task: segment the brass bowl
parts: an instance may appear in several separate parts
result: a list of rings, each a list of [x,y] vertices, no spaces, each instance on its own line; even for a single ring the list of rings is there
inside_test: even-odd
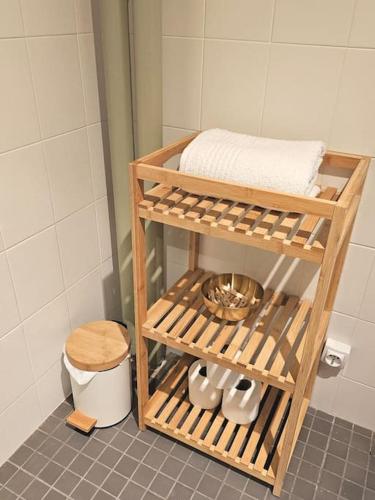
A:
[[[239,274],[231,273],[226,273],[218,275],[212,276],[205,280],[202,285],[201,290],[205,304],[208,310],[218,318],[233,321],[239,321],[244,319],[257,308],[264,295],[263,287],[256,281],[250,277]],[[234,291],[245,305],[235,306],[226,306],[213,300],[213,294],[228,293],[228,288]]]

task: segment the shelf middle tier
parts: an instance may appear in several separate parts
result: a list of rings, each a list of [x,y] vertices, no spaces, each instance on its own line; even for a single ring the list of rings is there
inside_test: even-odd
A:
[[[147,318],[142,328],[142,334],[146,337],[197,357],[215,362],[225,367],[229,368],[287,391],[293,392],[301,362],[305,333],[311,309],[311,302],[267,289],[262,303],[256,312],[243,321],[233,322],[218,319],[209,312],[204,304],[200,289],[203,282],[211,273],[198,269],[185,273],[148,311]]]
[[[205,196],[198,195],[175,187],[162,184],[158,184],[145,193],[144,199],[139,204],[139,217],[161,223],[259,248],[321,264],[323,258],[327,235],[325,219],[318,216],[273,210],[258,206]],[[336,196],[336,189],[330,187],[322,188],[318,198],[332,201]]]

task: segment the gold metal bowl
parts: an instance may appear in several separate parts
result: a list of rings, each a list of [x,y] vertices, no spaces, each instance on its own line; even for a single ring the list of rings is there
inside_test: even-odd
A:
[[[257,308],[263,297],[264,291],[262,286],[256,281],[248,276],[232,273],[227,273],[209,277],[202,285],[201,290],[205,304],[208,310],[218,318],[233,321],[239,321],[244,319]]]

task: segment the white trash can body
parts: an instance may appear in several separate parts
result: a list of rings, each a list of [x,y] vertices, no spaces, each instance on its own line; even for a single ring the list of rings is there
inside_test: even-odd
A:
[[[131,410],[131,396],[132,392],[131,377],[131,369],[130,356],[128,355],[117,367],[97,373],[91,381],[84,385],[79,385],[72,376],[71,382],[75,409],[81,411],[85,414],[96,418],[98,422],[94,425],[99,428],[114,425],[122,420],[128,415]]]

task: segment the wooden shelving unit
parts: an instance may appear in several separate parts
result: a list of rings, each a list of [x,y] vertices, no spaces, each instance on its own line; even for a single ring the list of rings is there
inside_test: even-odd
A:
[[[163,167],[164,163],[181,152],[196,134],[130,163],[130,170],[133,217],[133,252],[136,314],[137,379],[140,428],[153,427],[252,475],[272,485],[274,494],[280,495],[284,477],[309,403],[330,316],[369,163],[368,157],[330,152],[326,154],[321,170],[341,179],[342,188],[323,187],[318,198],[313,198],[254,188],[186,174]],[[242,322],[231,322],[214,318],[204,306],[200,292],[201,284],[210,273],[199,268],[199,233],[225,239],[313,262],[320,266],[320,273],[314,302],[266,289],[264,299],[256,312]],[[194,357],[210,360],[263,382],[261,408],[258,418],[251,425],[241,426],[226,420],[220,410],[204,410],[189,403],[187,391],[187,370]],[[167,292],[148,309],[147,303],[145,223],[146,219],[188,230],[190,234],[189,269]],[[148,339],[160,342],[184,353],[153,394],[149,396],[148,357]],[[144,181],[152,181],[153,187],[145,192]]]

